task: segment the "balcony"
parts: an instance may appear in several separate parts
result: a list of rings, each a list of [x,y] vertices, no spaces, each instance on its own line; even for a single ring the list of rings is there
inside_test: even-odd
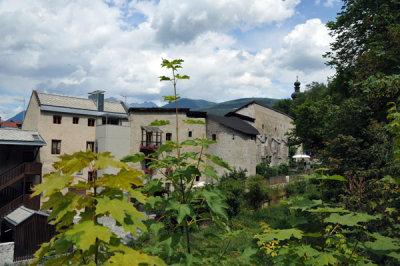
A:
[[[9,170],[4,173],[0,174],[0,190],[1,190],[19,180],[25,176],[30,175],[41,175],[42,171],[42,164],[37,162],[25,162]]]
[[[141,141],[140,151],[145,153],[148,152],[153,152],[158,149],[161,145],[162,143],[159,141],[153,142],[145,141]]]

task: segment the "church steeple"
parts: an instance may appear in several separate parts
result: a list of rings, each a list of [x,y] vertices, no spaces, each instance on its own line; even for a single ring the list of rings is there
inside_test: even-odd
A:
[[[292,94],[291,96],[293,100],[300,94],[300,84],[301,84],[298,79],[298,76],[296,76],[296,82],[294,82],[294,86],[295,90]]]

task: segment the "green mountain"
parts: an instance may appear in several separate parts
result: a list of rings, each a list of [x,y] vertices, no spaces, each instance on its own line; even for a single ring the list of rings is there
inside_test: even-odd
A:
[[[204,111],[208,113],[209,114],[219,115],[223,116],[223,115],[251,102],[254,101],[270,106],[272,106],[275,102],[279,101],[279,99],[267,98],[240,98],[242,99],[238,99],[224,102],[220,103],[217,103],[195,109],[197,111]]]
[[[178,100],[178,108],[189,108],[193,110],[194,110],[207,106],[215,104],[214,102],[210,102],[205,100],[197,100],[186,98],[182,98]],[[175,103],[171,103],[163,106],[161,107],[164,108],[175,108]]]

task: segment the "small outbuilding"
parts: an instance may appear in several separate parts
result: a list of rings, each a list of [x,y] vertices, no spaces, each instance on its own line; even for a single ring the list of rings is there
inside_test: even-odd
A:
[[[50,213],[47,212],[34,210],[21,206],[3,218],[1,225],[1,242],[14,242],[14,261],[32,256],[39,248],[41,243],[49,241],[55,232],[55,228],[46,221]]]

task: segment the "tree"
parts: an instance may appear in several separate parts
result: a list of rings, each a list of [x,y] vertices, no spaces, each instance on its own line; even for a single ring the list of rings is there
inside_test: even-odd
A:
[[[143,189],[150,197],[146,205],[147,210],[156,210],[158,215],[156,221],[152,222],[149,228],[157,239],[157,248],[153,248],[149,251],[159,255],[169,263],[179,263],[183,264],[195,261],[200,262],[205,258],[194,256],[199,254],[194,253],[191,247],[191,232],[198,230],[200,225],[212,221],[223,227],[228,218],[226,213],[227,205],[223,196],[215,186],[207,185],[201,189],[195,189],[196,176],[208,176],[218,181],[217,171],[205,162],[210,161],[229,170],[231,169],[229,165],[216,156],[205,153],[209,146],[216,142],[208,139],[192,139],[180,142],[178,137],[180,124],[178,117],[178,110],[177,101],[179,97],[177,93],[177,84],[179,80],[190,79],[188,75],[181,75],[177,72],[182,68],[183,59],[171,60],[163,59],[161,66],[166,68],[172,72],[172,76],[161,76],[159,81],[169,81],[173,84],[174,94],[169,96],[162,96],[170,103],[175,102],[176,109],[175,116],[176,141],[167,141],[153,153],[149,155],[141,153],[124,157],[123,162],[139,162],[145,159],[150,160],[149,169],[156,171],[162,175],[162,179],[148,180]],[[156,196],[163,190],[163,182],[171,183],[173,189],[167,197]],[[170,120],[152,121],[149,126],[162,126],[170,123]],[[201,120],[186,120],[182,123],[193,124],[206,124]],[[185,147],[192,147],[193,151],[185,151]],[[175,151],[176,157],[167,153]],[[184,245],[186,252],[181,251]]]
[[[125,265],[153,264],[161,265],[165,263],[156,257],[149,256],[141,251],[132,249],[124,244],[119,237],[102,224],[98,219],[108,216],[112,217],[126,232],[130,232],[137,236],[138,228],[143,232],[148,230],[142,221],[146,216],[137,210],[128,199],[127,195],[141,203],[145,203],[146,197],[140,192],[132,188],[132,185],[138,187],[143,186],[142,173],[119,161],[114,160],[110,153],[95,153],[89,150],[85,152],[77,152],[71,155],[65,154],[58,157],[62,160],[54,163],[55,172],[44,176],[44,182],[34,187],[33,197],[43,193],[44,202],[42,206],[42,210],[50,210],[49,223],[55,225],[57,233],[48,243],[43,243],[40,248],[35,254],[36,259],[31,263],[35,265],[39,264],[43,258],[47,257],[43,265],[68,265],[72,263],[82,265],[106,265],[110,264]],[[100,177],[89,180],[72,176],[86,168],[93,172],[104,170],[111,166],[120,171],[116,174],[104,174]],[[73,191],[86,191],[80,195]]]

